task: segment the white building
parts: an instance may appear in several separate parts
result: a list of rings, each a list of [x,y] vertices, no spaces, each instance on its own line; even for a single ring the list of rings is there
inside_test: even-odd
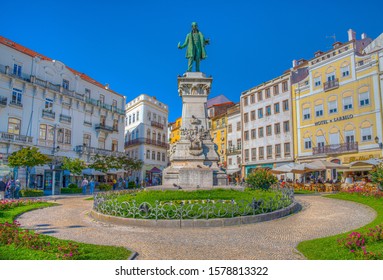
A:
[[[240,183],[241,175],[241,167],[242,159],[241,161],[242,139],[241,121],[240,102],[234,106],[228,109],[227,110],[227,126],[228,124],[227,131],[227,168],[226,172],[229,176],[229,181],[235,183],[237,177]]]
[[[294,161],[293,148],[291,99],[290,90],[290,71],[280,76],[255,87],[242,93],[241,98],[242,134],[242,160],[244,167],[244,175],[246,176],[254,169],[259,167],[266,168],[273,168]]]
[[[168,106],[155,98],[142,93],[140,96],[127,103],[125,115],[125,150],[127,155],[133,158],[139,159],[143,161],[143,166],[141,170],[135,174],[131,174],[131,179],[140,183],[144,180],[146,180],[153,185],[162,183],[162,171],[168,164],[168,158],[167,153],[169,140],[168,139]]]
[[[66,66],[61,62],[47,57],[0,36],[0,156],[6,162],[8,156],[13,152],[28,146],[37,146],[41,152],[50,156],[59,162],[55,166],[56,190],[68,184],[69,174],[60,169],[59,160],[62,156],[74,158],[79,157],[89,162],[94,154],[103,154],[110,155],[124,152],[124,113],[125,97],[113,91],[86,75]],[[52,189],[52,171],[49,166],[37,167],[32,171],[34,175],[33,182],[37,181],[38,187],[43,188],[48,194]],[[22,181],[25,177],[25,170],[19,170],[19,176]]]

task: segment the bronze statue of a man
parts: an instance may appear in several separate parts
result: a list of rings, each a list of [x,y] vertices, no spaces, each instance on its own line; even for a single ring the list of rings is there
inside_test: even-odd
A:
[[[181,49],[187,46],[186,57],[188,60],[188,67],[187,72],[192,72],[193,61],[195,60],[196,72],[200,72],[200,60],[204,59],[207,57],[205,49],[205,45],[209,45],[209,40],[204,38],[203,34],[198,30],[198,26],[196,22],[192,22],[192,30],[186,37],[184,44],[181,45],[179,41],[178,48]]]

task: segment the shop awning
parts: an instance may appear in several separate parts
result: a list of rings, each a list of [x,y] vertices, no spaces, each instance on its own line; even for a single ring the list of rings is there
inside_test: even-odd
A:
[[[113,175],[117,174],[120,174],[125,172],[125,170],[121,169],[111,169],[107,171],[107,174],[115,174]]]
[[[324,160],[318,160],[311,162],[310,165],[315,167],[320,168],[323,170],[332,169],[349,169],[349,167],[336,163],[331,162]]]
[[[357,161],[350,163],[351,168],[352,167],[369,166],[374,166],[379,164],[383,162],[383,160],[381,159],[373,158],[368,160],[362,161]]]
[[[82,172],[83,175],[96,176],[101,176],[106,175],[106,174],[100,171],[98,171],[94,169],[84,169]]]

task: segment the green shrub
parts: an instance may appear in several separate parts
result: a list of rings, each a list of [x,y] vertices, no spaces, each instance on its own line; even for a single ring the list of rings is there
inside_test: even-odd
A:
[[[71,189],[77,189],[78,187],[78,185],[73,183],[72,183],[68,185],[68,188]]]
[[[108,184],[100,184],[98,187],[100,191],[108,191],[112,189],[112,186]]]
[[[76,188],[61,188],[61,194],[73,194],[82,193],[82,189],[77,187],[76,185]]]
[[[254,189],[258,189],[267,190],[269,189],[271,185],[275,184],[278,181],[276,177],[267,170],[260,168],[258,168],[247,176],[246,182],[250,188]]]
[[[137,187],[134,181],[130,181],[128,184],[128,188],[130,189],[131,188],[136,188]]]
[[[23,197],[36,197],[43,196],[44,194],[43,190],[27,189],[23,189],[20,191],[20,195]]]

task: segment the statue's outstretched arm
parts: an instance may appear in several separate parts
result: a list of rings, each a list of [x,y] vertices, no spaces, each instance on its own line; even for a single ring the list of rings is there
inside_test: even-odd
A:
[[[179,41],[178,45],[178,48],[181,49],[187,46],[188,44],[188,36],[187,34],[185,41],[181,46]]]

